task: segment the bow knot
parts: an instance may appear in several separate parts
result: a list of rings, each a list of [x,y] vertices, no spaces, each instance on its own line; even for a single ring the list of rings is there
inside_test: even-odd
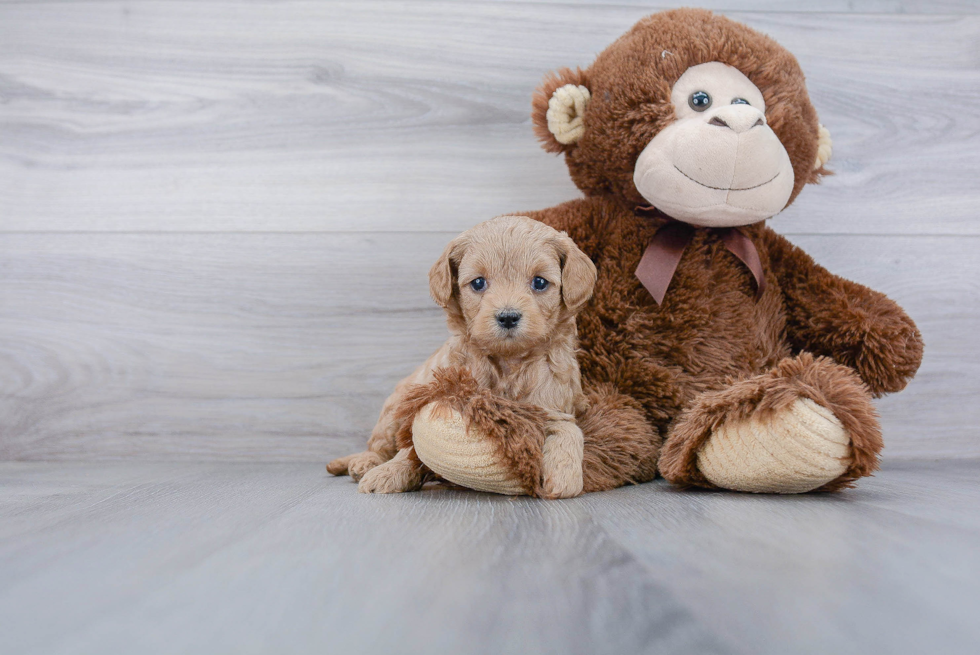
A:
[[[693,238],[698,227],[658,214],[659,218],[666,218],[667,222],[657,230],[647,247],[636,270],[636,275],[658,304],[662,304],[667,290],[685,250]],[[756,301],[760,298],[766,287],[765,277],[757,250],[751,239],[738,227],[726,227],[722,228],[705,228],[719,235],[727,250],[736,256],[752,273],[756,283]],[[649,212],[652,208],[637,207],[637,214]]]

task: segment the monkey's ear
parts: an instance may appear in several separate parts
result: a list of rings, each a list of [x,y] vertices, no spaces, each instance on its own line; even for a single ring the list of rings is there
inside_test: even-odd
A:
[[[535,92],[532,104],[532,117],[535,133],[546,151],[559,153],[575,144],[581,137],[584,131],[583,121],[586,108],[591,98],[586,73],[579,69],[574,70],[563,68],[556,72],[549,73]]]
[[[823,167],[829,160],[832,154],[832,140],[829,130],[821,124],[818,127],[818,147],[816,159],[813,170],[813,182],[820,176],[830,174],[830,171],[825,170]]]
[[[569,312],[577,313],[592,296],[597,277],[597,271],[593,262],[574,242],[566,233],[562,232],[557,245],[562,265],[562,272],[561,289],[562,299]]]
[[[456,269],[462,252],[465,248],[465,244],[460,236],[451,241],[429,271],[430,295],[437,304],[445,309],[449,309],[451,305],[457,303],[454,297],[454,293],[456,282]]]

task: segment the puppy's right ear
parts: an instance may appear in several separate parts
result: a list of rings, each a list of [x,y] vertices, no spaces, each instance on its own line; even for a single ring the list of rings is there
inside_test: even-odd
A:
[[[437,304],[447,310],[453,302],[453,295],[456,283],[456,268],[465,245],[460,236],[451,241],[429,271],[430,294]]]
[[[591,99],[586,72],[579,69],[574,70],[563,68],[546,76],[534,94],[532,104],[532,119],[535,133],[545,150],[549,152],[560,153],[574,146],[584,132],[584,119],[587,106]]]
[[[558,246],[562,265],[562,299],[567,309],[573,314],[578,312],[592,296],[597,278],[597,269],[592,261],[574,242],[566,233],[562,232],[560,238]]]

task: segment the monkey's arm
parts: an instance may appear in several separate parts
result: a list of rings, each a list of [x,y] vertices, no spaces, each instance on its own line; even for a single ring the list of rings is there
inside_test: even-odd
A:
[[[918,370],[922,358],[923,346],[921,334],[914,323],[899,305],[881,293],[835,275],[818,265],[810,256],[767,227],[762,236],[770,259],[770,267],[776,276],[785,301],[788,339],[795,350],[828,356],[840,363],[854,368],[876,397],[903,389]]]

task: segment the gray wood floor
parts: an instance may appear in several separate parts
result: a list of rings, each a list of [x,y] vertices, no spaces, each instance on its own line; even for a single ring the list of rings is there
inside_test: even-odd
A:
[[[837,496],[771,497],[673,490],[661,482],[549,503],[438,488],[394,496],[362,496],[347,479],[328,478],[320,465],[287,463],[0,463],[0,651],[7,653],[744,653],[976,653],[980,648],[980,526],[979,462],[893,465],[856,490]]]

